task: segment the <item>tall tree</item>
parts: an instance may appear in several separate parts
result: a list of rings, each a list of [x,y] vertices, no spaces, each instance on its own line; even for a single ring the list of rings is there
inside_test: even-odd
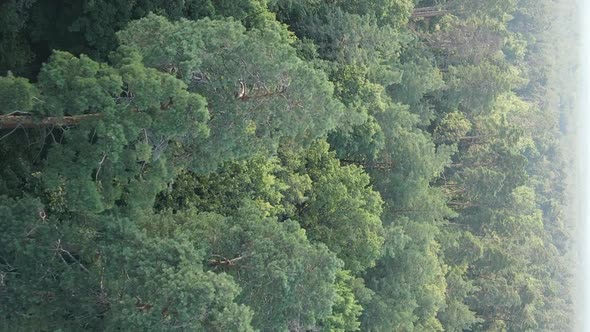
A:
[[[178,77],[191,84],[191,90],[206,96],[211,117],[208,124],[212,130],[209,141],[191,146],[191,153],[202,155],[201,164],[193,165],[198,169],[205,170],[214,168],[218,163],[231,158],[241,158],[261,150],[276,151],[280,139],[291,140],[305,146],[337,125],[342,114],[342,105],[332,97],[334,89],[323,73],[299,59],[290,43],[294,40],[282,26],[272,24],[261,30],[255,29],[247,32],[240,23],[229,21],[210,21],[206,20],[194,22],[183,20],[173,24],[162,17],[152,15],[135,22],[118,35],[122,44],[137,47],[144,56],[144,63],[149,67],[154,67]]]

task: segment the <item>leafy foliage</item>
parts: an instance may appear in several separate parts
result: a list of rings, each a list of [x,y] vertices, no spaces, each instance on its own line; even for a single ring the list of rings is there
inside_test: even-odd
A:
[[[403,0],[291,0],[89,1],[7,0],[0,7],[0,228],[0,325],[10,330],[61,331],[100,330],[195,331],[563,331],[572,326],[571,221],[567,214],[569,158],[567,154],[572,125],[569,112],[575,108],[575,24],[549,24],[574,16],[575,6],[570,0],[415,1]]]

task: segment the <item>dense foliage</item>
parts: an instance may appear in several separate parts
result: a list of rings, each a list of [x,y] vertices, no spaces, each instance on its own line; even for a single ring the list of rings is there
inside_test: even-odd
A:
[[[415,0],[293,0],[83,1],[9,0],[0,5],[0,267],[0,327],[15,331],[370,331],[374,332],[473,331],[566,331],[572,329],[571,223],[567,217],[568,120],[575,103],[575,53],[575,23],[557,25],[576,11],[573,1],[528,0],[450,1]]]

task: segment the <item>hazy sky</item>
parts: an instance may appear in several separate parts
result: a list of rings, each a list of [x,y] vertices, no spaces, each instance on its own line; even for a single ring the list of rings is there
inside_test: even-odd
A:
[[[587,172],[590,167],[590,93],[590,22],[587,21],[590,16],[590,4],[588,0],[581,0],[580,20],[581,24],[582,37],[580,50],[581,72],[581,81],[579,93],[578,124],[577,131],[579,135],[578,157],[579,165],[579,176],[577,184],[582,188],[578,188],[580,209],[579,229],[582,236],[578,237],[579,244],[582,246],[580,252],[581,265],[579,271],[583,274],[578,278],[581,282],[579,291],[576,295],[581,297],[578,302],[580,306],[578,311],[579,331],[584,332],[590,332],[590,294],[590,244],[590,227],[588,227],[590,212],[590,177]]]

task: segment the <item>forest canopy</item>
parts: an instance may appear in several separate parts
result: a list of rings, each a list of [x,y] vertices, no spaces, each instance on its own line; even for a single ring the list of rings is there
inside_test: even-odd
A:
[[[572,223],[567,212],[570,118],[575,106],[576,62],[576,48],[575,2],[543,0],[291,0],[83,1],[7,0],[0,7],[0,326],[11,331],[197,331],[456,332],[567,331],[573,328]]]

